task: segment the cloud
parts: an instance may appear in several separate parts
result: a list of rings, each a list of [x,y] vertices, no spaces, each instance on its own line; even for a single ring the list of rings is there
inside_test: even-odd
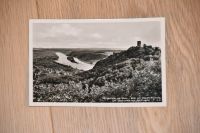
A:
[[[44,30],[40,32],[39,33],[40,38],[49,38],[47,37],[55,38],[61,36],[78,36],[81,32],[81,30],[77,28],[73,27],[69,24],[62,24],[60,25],[53,25],[49,26],[47,25],[45,30]]]
[[[102,37],[103,36],[98,33],[94,33],[90,35],[91,37],[97,39],[101,39]]]
[[[136,45],[138,40],[142,41],[142,44],[146,43],[147,44],[151,44],[155,46],[161,45],[161,30],[160,23],[156,21],[152,21],[150,22],[140,22],[118,23],[35,23],[33,29],[33,41],[35,47],[59,47],[63,48],[76,47],[82,48],[87,47],[92,47],[90,48],[99,47],[128,48],[128,47]]]

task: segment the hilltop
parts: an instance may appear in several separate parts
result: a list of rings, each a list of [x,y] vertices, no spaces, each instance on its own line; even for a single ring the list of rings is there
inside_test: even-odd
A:
[[[98,62],[96,64],[94,68],[94,69],[100,67],[106,67],[111,65],[111,66],[124,61],[130,59],[143,59],[145,61],[153,60],[157,60],[161,57],[160,56],[161,51],[159,47],[146,46],[148,45],[144,44],[142,48],[139,44],[140,44],[139,42],[137,46],[133,46],[126,50],[119,53],[115,53],[112,55],[103,60],[101,60]]]

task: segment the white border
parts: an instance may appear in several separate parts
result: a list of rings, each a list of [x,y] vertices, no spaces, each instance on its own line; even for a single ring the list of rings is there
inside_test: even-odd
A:
[[[167,105],[166,96],[166,63],[165,58],[166,60],[165,53],[165,20],[164,16],[159,18],[137,18],[131,19],[133,18],[123,19],[30,19],[29,22],[29,106],[77,106],[96,107],[164,107]],[[160,21],[161,25],[161,56],[162,76],[162,102],[148,102],[128,103],[69,103],[49,102],[33,102],[33,76],[33,39],[32,35],[33,29],[33,24],[36,23],[108,23],[127,22],[145,22],[147,21]]]

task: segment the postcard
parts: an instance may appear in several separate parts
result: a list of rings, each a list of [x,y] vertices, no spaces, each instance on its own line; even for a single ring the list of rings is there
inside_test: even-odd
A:
[[[74,106],[107,107],[155,107],[166,106],[166,79],[165,56],[165,18],[130,18],[128,19],[31,19],[29,22],[29,106]]]

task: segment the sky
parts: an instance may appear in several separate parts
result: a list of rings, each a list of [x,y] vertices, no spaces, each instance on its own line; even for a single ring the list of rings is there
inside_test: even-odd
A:
[[[159,46],[161,45],[161,25],[160,21],[147,21],[145,22],[122,22],[112,23],[114,22],[106,23],[68,23],[33,23],[33,47],[36,48],[109,48],[126,49],[132,46],[135,46],[139,40],[148,45]]]

